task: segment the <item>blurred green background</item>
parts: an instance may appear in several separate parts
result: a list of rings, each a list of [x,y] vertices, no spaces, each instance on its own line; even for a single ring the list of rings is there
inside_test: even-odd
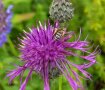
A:
[[[51,3],[52,0],[3,0],[5,7],[6,8],[11,4],[15,5],[14,6],[13,11],[14,14],[12,22],[13,23],[13,27],[11,32],[8,36],[8,42],[4,44],[2,48],[0,48],[0,90],[19,90],[20,83],[19,81],[19,77],[15,79],[13,83],[10,86],[8,83],[8,79],[6,78],[5,77],[9,70],[13,69],[15,67],[13,66],[16,62],[16,64],[20,64],[20,61],[18,57],[19,56],[19,52],[17,46],[18,42],[19,44],[17,37],[22,37],[23,31],[23,30],[27,30],[28,27],[36,26],[36,22],[39,20],[43,22],[45,22],[49,17],[49,7]],[[75,9],[74,15],[73,19],[69,22],[68,21],[69,25],[68,30],[75,30],[78,34],[81,27],[82,29],[82,40],[87,36],[85,35],[89,35],[88,39],[91,43],[92,45],[94,42],[94,46],[95,48],[98,44],[99,45],[101,50],[101,54],[97,56],[97,63],[93,66],[87,70],[87,71],[91,73],[93,77],[92,76],[92,81],[82,79],[83,84],[86,90],[105,90],[105,46],[105,0],[72,0],[73,6]],[[51,81],[51,90],[71,90],[71,89],[68,83],[64,77],[62,76],[59,78],[55,79]],[[33,75],[32,80],[29,80],[29,82],[26,88],[26,90],[43,90],[43,84],[42,80],[38,75],[34,74]],[[82,60],[80,60],[76,58],[71,58],[71,60],[80,62]],[[27,72],[24,76],[24,79],[27,75]]]

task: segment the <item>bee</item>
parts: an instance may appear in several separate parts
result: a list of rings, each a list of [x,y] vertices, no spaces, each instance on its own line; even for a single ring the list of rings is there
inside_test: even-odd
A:
[[[56,41],[57,40],[58,40],[65,35],[66,31],[66,28],[55,28],[54,30],[54,34],[53,35]]]
[[[59,77],[61,75],[61,71],[56,67],[52,67],[54,68],[50,68],[49,71],[49,78],[52,79]]]

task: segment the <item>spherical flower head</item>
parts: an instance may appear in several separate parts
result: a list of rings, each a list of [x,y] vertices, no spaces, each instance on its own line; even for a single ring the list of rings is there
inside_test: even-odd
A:
[[[73,10],[72,3],[68,0],[53,0],[53,2],[52,2],[50,7],[49,10],[50,17],[55,20],[57,20],[62,23],[66,21],[68,21],[72,19],[74,12],[74,8]]]
[[[93,52],[91,53],[87,51],[91,48],[89,48],[89,42],[85,41],[87,40],[80,41],[80,35],[79,38],[77,40],[70,42],[67,41],[76,35],[75,34],[75,33],[71,31],[72,32],[66,32],[64,29],[64,32],[62,36],[58,38],[55,38],[57,33],[60,31],[56,32],[60,28],[58,22],[56,22],[54,26],[50,25],[49,21],[47,27],[46,25],[42,26],[41,24],[41,22],[39,27],[30,29],[30,32],[25,32],[25,36],[21,41],[20,49],[21,53],[21,55],[20,57],[24,63],[23,66],[16,66],[17,68],[9,73],[7,76],[10,77],[10,82],[16,77],[20,75],[21,77],[21,82],[24,71],[28,69],[29,70],[29,74],[28,75],[22,84],[20,88],[20,90],[25,90],[26,85],[29,79],[32,74],[32,72],[36,72],[37,73],[43,78],[44,82],[44,90],[50,90],[49,82],[50,78],[49,79],[50,75],[49,72],[55,68],[57,68],[57,70],[62,72],[62,73],[66,78],[71,86],[73,90],[77,90],[78,88],[82,88],[79,75],[76,73],[77,72],[70,67],[72,66],[76,68],[81,72],[88,78],[91,79],[91,75],[87,72],[86,73],[85,69],[88,68],[94,64],[95,64],[96,60],[95,60],[97,52],[96,50]],[[88,63],[86,64],[78,65],[73,63],[69,60],[67,60],[68,55],[69,56],[79,57],[88,61]],[[80,50],[81,52],[88,53],[86,54],[88,55],[84,56],[79,55],[73,51],[76,50]],[[74,76],[75,78],[73,79],[70,73],[71,72]]]
[[[10,33],[12,24],[11,23],[12,15],[13,15],[11,11],[13,7],[13,5],[10,5],[5,12],[4,7],[1,1],[0,2],[0,48],[7,40],[7,34]]]

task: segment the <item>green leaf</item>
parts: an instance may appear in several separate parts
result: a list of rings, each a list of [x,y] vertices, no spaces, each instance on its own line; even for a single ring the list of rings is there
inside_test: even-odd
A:
[[[12,22],[16,24],[16,23],[20,23],[24,21],[26,21],[33,18],[35,14],[33,13],[25,13],[23,14],[15,14],[15,16],[13,18]]]

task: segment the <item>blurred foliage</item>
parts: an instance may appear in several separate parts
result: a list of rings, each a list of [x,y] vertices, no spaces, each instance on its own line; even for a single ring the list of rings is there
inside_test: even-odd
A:
[[[73,18],[69,23],[68,21],[68,30],[75,30],[78,34],[80,30],[81,27],[82,29],[82,35],[81,39],[85,39],[88,34],[88,39],[91,43],[91,44],[95,43],[94,44],[93,50],[98,44],[101,50],[101,54],[97,56],[97,63],[92,67],[87,70],[93,75],[92,81],[82,79],[82,81],[84,85],[86,90],[105,90],[105,46],[105,0],[72,0],[73,5],[75,9],[75,14]],[[18,47],[17,47],[19,42],[17,38],[18,37],[22,37],[23,33],[23,30],[29,30],[26,28],[36,26],[37,21],[39,20],[43,22],[45,22],[48,18],[49,20],[49,12],[48,14],[49,8],[50,3],[51,5],[51,0],[3,0],[6,9],[9,6],[7,5],[13,4],[14,6],[13,13],[14,11],[14,16],[12,22],[13,22],[13,26],[12,31],[8,37],[8,42],[1,48],[0,49],[0,90],[18,90],[20,85],[19,78],[15,79],[13,83],[10,86],[8,83],[8,79],[6,78],[5,77],[9,70],[14,69],[13,64],[20,64],[19,61],[19,57],[18,59],[19,54]],[[66,90],[71,90],[69,85],[65,78],[64,77],[60,77],[60,80],[59,78],[51,81],[51,90]],[[38,75],[34,74],[33,73],[32,80],[30,80],[26,88],[26,90],[43,90],[43,84],[42,80]],[[79,62],[81,61],[77,58],[70,58],[75,62]],[[27,71],[24,77],[25,78],[27,74]]]

